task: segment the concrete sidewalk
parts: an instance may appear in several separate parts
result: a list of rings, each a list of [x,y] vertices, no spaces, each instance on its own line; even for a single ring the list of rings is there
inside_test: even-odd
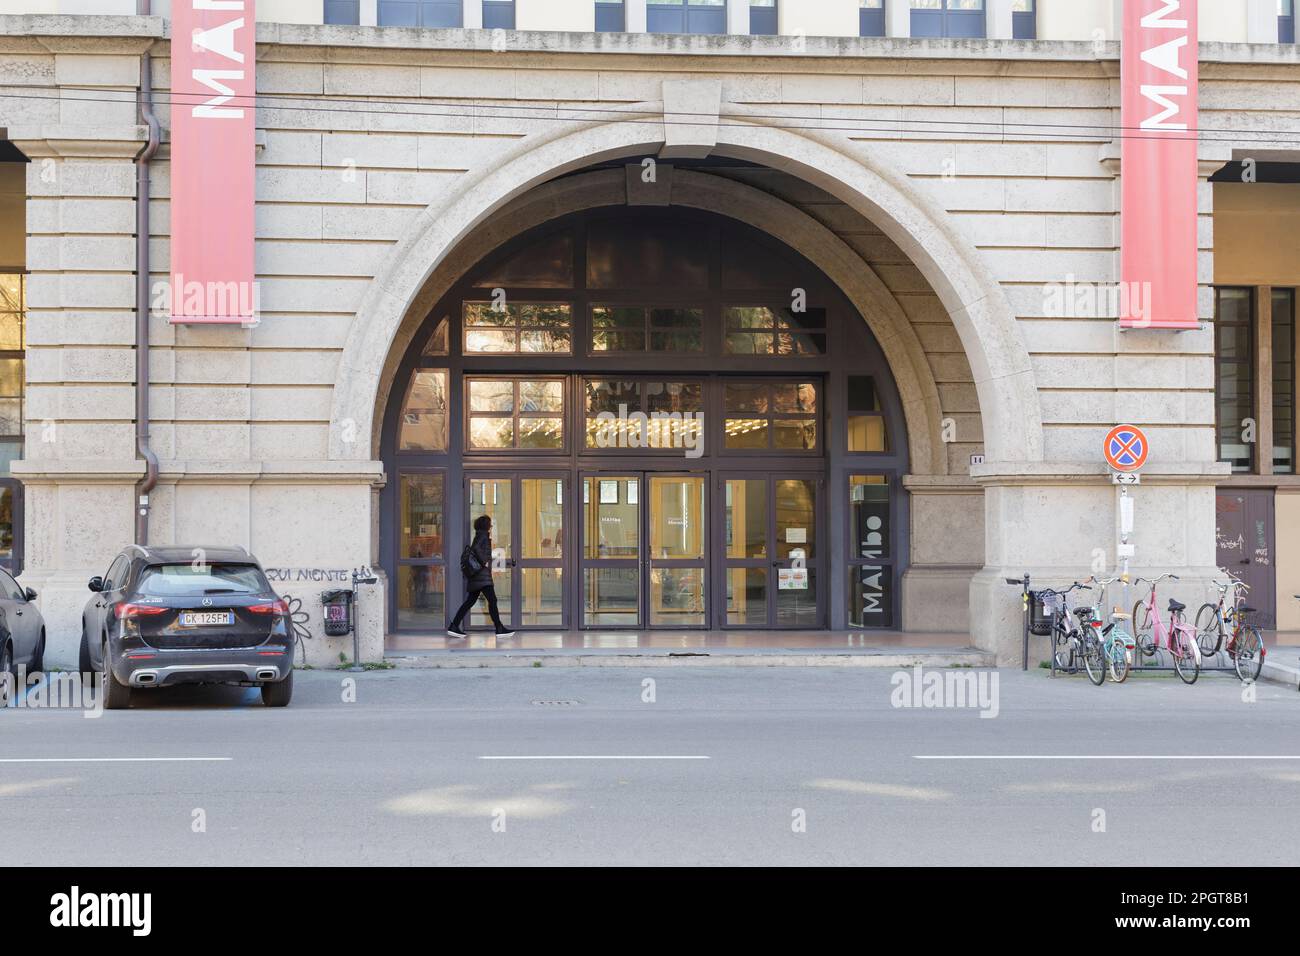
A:
[[[384,661],[403,668],[574,667],[692,666],[729,667],[843,667],[904,668],[919,665],[931,667],[989,667],[994,665],[993,654],[973,648],[913,648],[868,647],[836,650],[776,649],[759,650],[718,648],[673,650],[661,648],[615,649],[552,649],[424,651],[386,654]]]

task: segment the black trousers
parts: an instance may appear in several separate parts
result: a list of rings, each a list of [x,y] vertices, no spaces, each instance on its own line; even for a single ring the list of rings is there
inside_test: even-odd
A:
[[[505,632],[509,630],[502,622],[499,614],[498,603],[494,585],[488,585],[483,587],[470,589],[466,599],[457,612],[450,627],[451,630],[460,631],[463,619],[475,605],[478,601],[480,596],[485,596],[487,600],[489,613],[495,629],[498,634]]]

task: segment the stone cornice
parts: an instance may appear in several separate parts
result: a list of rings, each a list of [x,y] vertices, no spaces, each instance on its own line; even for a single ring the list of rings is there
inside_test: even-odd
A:
[[[9,126],[7,138],[30,159],[47,158],[107,158],[134,159],[147,139],[147,127],[140,125],[106,127],[83,125],[50,124],[37,126]]]
[[[1111,484],[1111,470],[1102,462],[993,462],[971,466],[971,478],[976,485],[984,487]],[[1230,465],[1217,462],[1198,462],[1186,463],[1170,462],[1142,469],[1141,485],[1222,485],[1230,478]]]
[[[300,485],[344,484],[381,486],[385,479],[383,463],[378,461],[235,461],[227,462],[171,461],[160,461],[160,485],[187,483],[252,485],[281,483]],[[144,474],[144,461],[129,460],[75,460],[67,461],[19,460],[12,464],[11,472],[27,485],[104,484],[135,484]]]

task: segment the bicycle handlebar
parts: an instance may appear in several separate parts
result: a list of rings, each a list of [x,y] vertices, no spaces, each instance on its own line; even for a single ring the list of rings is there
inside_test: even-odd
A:
[[[1167,572],[1154,579],[1148,579],[1140,577],[1135,579],[1134,583],[1147,583],[1153,585],[1153,586],[1166,578],[1169,578],[1175,580],[1179,580],[1179,576],[1171,572]]]

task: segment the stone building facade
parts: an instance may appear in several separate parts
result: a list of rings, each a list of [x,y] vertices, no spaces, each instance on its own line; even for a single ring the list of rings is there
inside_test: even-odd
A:
[[[400,630],[412,587],[457,590],[456,565],[473,475],[457,469],[439,506],[437,578],[403,570],[410,527],[388,429],[418,413],[403,405],[413,369],[439,365],[427,343],[440,309],[497,250],[552,223],[577,223],[597,211],[684,217],[774,238],[863,320],[888,372],[876,381],[897,413],[889,476],[896,540],[892,629],[966,632],[1006,663],[1019,656],[1019,594],[1005,580],[1025,573],[1063,583],[1115,566],[1116,494],[1101,456],[1102,436],[1118,421],[1146,426],[1154,448],[1137,494],[1135,569],[1178,572],[1192,604],[1215,575],[1217,491],[1231,482],[1275,493],[1277,614],[1283,628],[1300,623],[1281,597],[1297,590],[1300,556],[1284,553],[1300,517],[1294,494],[1294,415],[1289,475],[1260,467],[1235,475],[1221,457],[1225,424],[1216,415],[1216,283],[1260,289],[1300,285],[1293,257],[1266,276],[1216,275],[1216,177],[1252,156],[1281,171],[1296,154],[1297,49],[1268,36],[1270,3],[1201,3],[1201,194],[1201,330],[1187,332],[1121,331],[1105,299],[1118,277],[1119,91],[1113,3],[1037,2],[1034,40],[1013,39],[1014,5],[990,0],[982,38],[908,36],[919,21],[884,6],[884,37],[857,36],[867,4],[778,4],[777,36],[750,36],[738,4],[726,4],[728,35],[647,34],[644,4],[627,3],[625,31],[596,32],[594,3],[518,3],[518,29],[472,29],[492,3],[464,3],[461,29],[377,26],[380,7],[362,0],[354,26],[349,9],[262,1],[257,28],[256,260],[261,320],[252,327],[173,326],[161,311],[150,319],[151,443],[162,464],[149,519],[154,543],[245,544],[318,621],[317,593],[355,566],[374,565],[382,580],[362,595],[365,654],[377,656]],[[146,137],[137,102],[142,52],[151,50],[157,114],[169,128],[169,20],[86,3],[0,16],[0,126],[24,181],[4,212],[21,220],[25,306],[23,452],[9,472],[21,486],[21,582],[39,590],[54,662],[73,660],[86,584],[133,535],[136,485],[144,471],[135,449],[135,160]],[[169,277],[169,155],[166,136],[151,169],[150,270],[157,284]],[[843,612],[849,531],[828,532],[820,610],[808,626],[851,627]],[[843,477],[873,469],[851,457],[827,470],[817,521],[845,521]],[[821,394],[828,443],[854,411],[830,383]],[[552,626],[581,627],[585,591],[573,584]],[[725,626],[725,593],[703,586],[704,626]],[[474,426],[456,398],[443,410],[453,439]],[[564,496],[575,505],[589,463],[576,451]],[[351,647],[319,638],[309,652],[320,663]],[[1236,203],[1235,241],[1262,244]],[[455,393],[473,365],[450,358]],[[1281,181],[1271,209],[1284,211],[1294,186]],[[569,514],[569,555],[585,546]],[[522,454],[501,469],[530,474]],[[643,371],[674,367],[659,355]]]

